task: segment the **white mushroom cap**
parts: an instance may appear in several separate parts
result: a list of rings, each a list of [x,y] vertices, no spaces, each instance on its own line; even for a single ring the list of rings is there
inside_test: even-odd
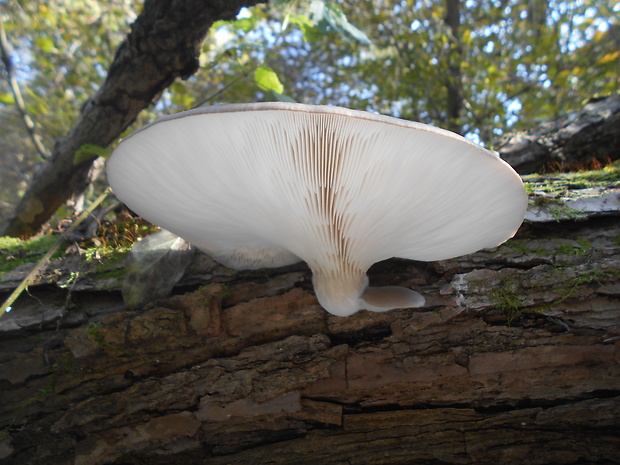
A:
[[[282,266],[305,260],[313,272],[314,289],[321,305],[332,314],[346,316],[362,309],[378,311],[424,305],[424,297],[406,288],[368,288],[367,270],[373,263],[393,257],[427,261],[451,258],[498,245],[513,236],[523,220],[528,200],[520,177],[501,158],[454,133],[418,123],[339,107],[278,103],[224,105],[199,108],[163,118],[137,131],[120,143],[108,162],[108,179],[116,195],[144,218],[186,239],[222,263],[236,269]]]

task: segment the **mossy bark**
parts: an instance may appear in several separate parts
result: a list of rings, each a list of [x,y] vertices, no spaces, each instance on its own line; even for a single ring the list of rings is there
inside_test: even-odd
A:
[[[0,322],[0,456],[5,464],[305,464],[328,463],[383,464],[559,464],[619,464],[620,433],[620,213],[606,204],[598,211],[583,211],[579,219],[537,215],[523,226],[515,238],[498,248],[431,264],[392,259],[375,265],[369,272],[371,284],[412,286],[427,298],[426,308],[378,313],[361,312],[349,318],[332,317],[320,308],[313,293],[309,270],[302,264],[281,269],[234,273],[199,253],[172,297],[131,312],[123,306],[118,278],[102,280],[86,266],[70,287],[61,287],[72,266],[79,267],[76,257],[61,258],[30,290]],[[561,199],[592,195],[591,188],[557,192],[550,186],[544,191]],[[533,189],[530,212],[539,213],[541,189]],[[15,277],[7,277],[3,289],[8,292]]]

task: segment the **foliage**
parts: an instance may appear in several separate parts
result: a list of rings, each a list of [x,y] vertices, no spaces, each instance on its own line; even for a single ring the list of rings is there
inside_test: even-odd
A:
[[[27,98],[27,109],[37,122],[50,147],[56,138],[65,135],[74,123],[79,108],[101,83],[118,47],[128,30],[129,23],[134,19],[133,4],[130,0],[121,0],[113,2],[100,2],[96,0],[48,0],[44,1],[29,0],[20,2],[10,1],[4,4],[2,8],[6,29],[15,49],[13,57],[21,76]]]
[[[75,153],[73,164],[78,164],[84,161],[99,157],[107,158],[111,155],[111,150],[99,146],[94,144],[83,144]]]
[[[49,152],[57,139],[67,134],[76,120],[80,108],[94,92],[103,80],[117,48],[129,29],[129,23],[135,19],[134,2],[127,0],[119,0],[112,2],[100,2],[96,0],[9,0],[0,4],[0,17],[12,48],[10,56],[25,102],[27,114],[37,123],[35,128]],[[0,167],[0,216],[6,216],[24,191],[34,172],[41,162],[28,138],[22,121],[18,114],[4,76],[0,75],[0,131],[1,136]]]
[[[342,35],[342,27],[322,27],[324,16],[312,14],[315,3],[281,2],[278,7],[255,7],[241,23],[222,23],[213,29],[204,53],[206,62],[217,65],[210,67],[208,81],[222,86],[217,101],[249,101],[261,97],[248,82],[225,86],[245,69],[265,63],[277,73],[287,93],[298,102],[335,104],[385,113],[444,126],[449,124],[450,116],[447,106],[449,84],[459,85],[464,101],[458,119],[460,131],[489,144],[511,128],[525,128],[580,106],[585,99],[618,90],[619,44],[617,31],[620,25],[611,3],[606,1],[531,2],[482,0],[460,2],[460,22],[457,29],[448,26],[446,19],[448,0],[366,1],[340,5],[350,23],[359,28],[367,39],[355,40],[356,34]],[[450,69],[457,61],[460,67],[455,84]]]

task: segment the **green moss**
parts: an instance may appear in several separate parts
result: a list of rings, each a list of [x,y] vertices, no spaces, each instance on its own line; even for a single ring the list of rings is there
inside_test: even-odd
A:
[[[54,378],[52,375],[52,378],[46,387],[38,390],[36,394],[16,406],[19,408],[24,408],[29,406],[45,398],[49,394],[53,392]]]
[[[116,248],[106,247],[93,247],[86,250],[84,255],[86,264],[94,264],[95,268],[95,273],[101,278],[111,278],[122,279],[124,272],[124,267],[119,267],[119,263],[125,259],[130,250],[130,247],[120,247]]]
[[[524,312],[525,306],[521,300],[511,288],[512,287],[509,282],[505,282],[500,289],[494,289],[489,292],[489,295],[496,305],[506,316],[508,326],[520,315]]]
[[[536,184],[532,182],[524,182],[524,186],[527,194],[528,196],[532,194],[533,194],[536,189]]]
[[[18,408],[24,408],[44,399],[47,395],[54,392],[54,389],[58,375],[61,370],[65,369],[65,365],[68,365],[69,361],[65,362],[64,360],[59,363],[54,363],[52,366],[52,372],[47,383],[44,387],[37,390],[36,394],[27,399],[16,406]]]
[[[95,323],[91,322],[86,329],[86,333],[101,349],[105,350],[109,350],[113,352],[117,355],[131,355],[127,350],[115,344],[110,343],[106,340],[103,328],[100,323]]]
[[[533,206],[543,208],[556,208],[562,205],[562,202],[559,200],[554,198],[541,196],[535,198],[532,203]]]
[[[532,202],[532,206],[545,210],[557,221],[571,219],[576,219],[585,214],[583,211],[569,208],[561,199],[543,196],[537,196]]]
[[[100,323],[91,322],[86,329],[86,333],[100,348],[105,349],[111,349],[117,351],[122,351],[123,349],[115,345],[108,342],[105,337],[103,330],[103,328]]]
[[[549,251],[544,248],[535,248],[527,247],[527,241],[520,240],[516,239],[511,239],[502,245],[505,247],[507,247],[515,251],[519,252],[523,254],[534,254],[538,256],[544,256],[549,254]]]
[[[58,236],[48,235],[43,235],[24,240],[12,237],[0,237],[0,273],[9,271],[25,263],[30,263],[35,262],[52,247]],[[52,259],[58,258],[64,255],[64,248],[61,247],[52,257]]]
[[[553,218],[557,221],[571,219],[577,219],[585,214],[580,210],[573,209],[565,205],[559,205],[561,206],[549,208],[549,212]]]
[[[547,248],[541,247],[528,247],[529,242],[521,239],[510,239],[504,243],[502,249],[500,249],[500,253],[509,253],[513,251],[519,252],[523,254],[534,254],[540,257],[549,256],[553,255],[553,253],[558,253],[564,255],[583,255],[589,252],[592,248],[592,242],[583,239],[569,240],[563,240],[559,239],[554,241],[555,247],[551,242]]]
[[[200,287],[197,291],[202,297],[204,300],[204,305],[208,305],[214,297],[220,300],[223,300],[231,296],[231,292],[228,286],[218,283],[213,284],[208,284]]]
[[[223,301],[231,296],[231,291],[229,287],[225,285],[222,285],[219,294],[219,296]]]
[[[550,303],[547,307],[549,308],[564,302],[574,295],[584,286],[588,286],[595,282],[600,282],[608,280],[613,281],[620,279],[620,270],[590,270],[570,280],[563,287],[561,296],[556,300]]]
[[[52,372],[46,385],[40,389],[32,396],[16,406],[18,408],[24,408],[44,399],[48,394],[53,393],[57,378],[60,372],[66,372],[70,370],[73,364],[73,360],[66,355],[62,355],[58,360],[58,361],[52,364]]]
[[[606,188],[620,184],[620,162],[616,162],[599,170],[589,170],[564,173],[556,173],[543,176],[536,174],[527,175],[523,176],[526,192],[531,194],[537,191],[552,195],[557,198],[564,196],[569,195],[569,190],[602,187]]]
[[[66,354],[62,354],[58,359],[57,361],[53,363],[52,368],[55,372],[61,371],[66,372],[70,370],[72,368],[74,360]]]
[[[576,256],[585,254],[590,251],[592,247],[592,243],[589,241],[581,239],[577,239],[576,242],[580,245],[576,246],[574,244],[557,241],[558,245],[557,250],[558,253],[566,255],[571,255]]]
[[[574,184],[590,187],[604,183],[620,183],[620,162],[613,162],[615,163],[598,170],[594,170],[578,171],[565,174],[566,180]]]
[[[488,294],[494,306],[503,312],[506,318],[506,324],[509,326],[518,318],[524,314],[537,314],[541,312],[542,308],[533,308],[526,305],[516,293],[516,287],[513,278],[508,277],[497,288],[489,290]],[[539,289],[543,288],[542,284],[537,284],[535,287]]]
[[[591,270],[573,279],[570,284],[574,287],[588,285],[594,282],[598,282],[606,280],[615,280],[620,278],[620,270]]]
[[[100,346],[104,346],[106,344],[103,334],[101,325],[98,323],[91,323],[86,327],[86,332],[89,337]]]

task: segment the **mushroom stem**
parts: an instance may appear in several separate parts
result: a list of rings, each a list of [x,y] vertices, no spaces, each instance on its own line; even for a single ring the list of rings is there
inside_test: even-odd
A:
[[[423,296],[417,292],[407,288],[398,286],[388,286],[384,287],[367,287],[361,297],[362,305],[361,309],[377,312],[382,312],[397,308],[409,308],[420,307],[425,304],[425,300]]]
[[[398,286],[368,287],[368,278],[362,270],[348,270],[344,272],[331,272],[320,269],[313,269],[313,284],[316,296],[323,308],[336,316],[349,316],[361,310],[367,310],[375,312],[384,312],[392,309],[421,307],[426,303],[423,296],[417,292],[407,288]]]
[[[357,312],[362,308],[360,299],[363,292],[368,286],[368,279],[365,273],[360,270],[348,270],[344,272],[331,270],[330,271],[319,268],[315,268],[311,266],[313,273],[312,279],[315,292],[317,298],[322,307],[330,313],[337,316],[349,316]]]

